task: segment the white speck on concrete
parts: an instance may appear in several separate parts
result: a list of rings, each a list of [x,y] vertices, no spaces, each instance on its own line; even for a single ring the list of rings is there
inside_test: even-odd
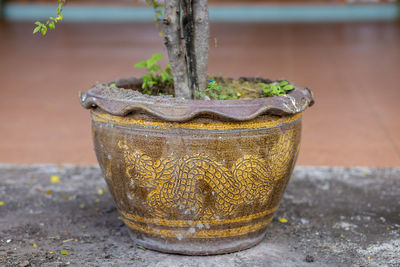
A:
[[[335,223],[333,226],[334,229],[342,229],[347,231],[352,230],[353,230],[358,227],[357,225],[346,222],[337,222],[339,223]]]
[[[309,222],[309,220],[302,218],[301,217],[300,222],[303,224],[308,224]]]

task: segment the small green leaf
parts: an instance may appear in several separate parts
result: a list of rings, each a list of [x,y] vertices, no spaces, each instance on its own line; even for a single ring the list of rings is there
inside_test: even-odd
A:
[[[285,80],[279,82],[279,86],[284,86],[289,84],[289,82]]]
[[[42,25],[41,29],[41,33],[42,35],[46,35],[48,28],[47,30],[47,26],[43,25]]]
[[[36,34],[41,28],[41,26],[38,26],[34,28],[33,33],[34,34]]]
[[[150,59],[146,61],[146,66],[148,69],[148,70],[157,63],[157,61],[153,59]]]
[[[54,29],[55,27],[55,23],[54,22],[50,22],[48,26],[49,26],[50,29]]]
[[[283,87],[284,92],[285,91],[289,91],[294,89],[294,86],[290,84]]]
[[[156,63],[158,61],[161,60],[164,56],[161,54],[156,53],[152,55],[152,59],[155,60]]]
[[[147,62],[146,61],[142,61],[137,63],[133,66],[136,68],[146,68],[147,66]]]
[[[37,21],[33,24],[40,26],[42,25],[42,23],[38,21]]]
[[[67,255],[70,253],[66,250],[61,250],[61,254],[63,255]]]
[[[149,67],[149,71],[157,71],[161,69],[161,66],[157,65],[151,65],[153,66]]]

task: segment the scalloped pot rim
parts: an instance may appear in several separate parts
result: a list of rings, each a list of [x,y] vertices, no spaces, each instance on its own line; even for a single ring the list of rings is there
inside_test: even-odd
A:
[[[163,120],[173,122],[182,122],[206,115],[210,115],[215,118],[236,121],[246,121],[254,119],[261,115],[277,115],[281,116],[298,114],[314,103],[312,91],[307,88],[301,89],[297,88],[286,95],[281,96],[249,99],[225,100],[190,100],[179,98],[152,96],[144,95],[134,90],[112,87],[108,87],[107,84],[98,84],[86,93],[80,94],[80,101],[83,107],[89,109],[98,108],[107,113],[118,116],[124,116],[136,112],[143,112]]]

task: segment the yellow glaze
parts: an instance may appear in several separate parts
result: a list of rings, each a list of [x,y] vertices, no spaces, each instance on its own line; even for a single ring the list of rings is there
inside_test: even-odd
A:
[[[130,117],[126,117],[116,116],[104,113],[100,113],[92,111],[92,119],[97,122],[107,123],[111,123],[115,125],[127,126],[128,125],[134,125],[151,127],[155,127],[163,129],[170,128],[202,129],[209,130],[221,130],[244,129],[250,129],[269,128],[278,126],[284,124],[293,122],[301,118],[301,113],[290,116],[272,118],[269,120],[258,121],[240,122],[218,122],[212,123],[190,122],[173,122],[151,121],[137,119]]]

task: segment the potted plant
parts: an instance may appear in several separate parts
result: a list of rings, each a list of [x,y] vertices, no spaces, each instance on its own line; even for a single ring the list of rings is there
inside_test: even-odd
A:
[[[313,103],[312,92],[307,89],[296,88],[287,81],[272,81],[259,78],[242,78],[237,80],[207,76],[207,68],[209,44],[209,20],[207,0],[171,0],[162,5],[155,1],[148,0],[155,8],[157,17],[164,15],[162,20],[164,41],[167,49],[170,65],[164,70],[156,63],[162,56],[156,53],[151,59],[138,63],[135,67],[145,67],[148,72],[141,78],[120,79],[112,82],[98,84],[80,96],[81,105],[91,111],[94,144],[97,158],[116,205],[135,242],[147,248],[168,252],[193,255],[204,255],[231,252],[251,247],[261,241],[277,207],[293,170],[299,149],[301,125],[301,113]],[[36,22],[35,32],[46,34],[47,28],[53,29],[62,18],[63,0],[59,0],[56,18],[51,18],[45,23]]]

